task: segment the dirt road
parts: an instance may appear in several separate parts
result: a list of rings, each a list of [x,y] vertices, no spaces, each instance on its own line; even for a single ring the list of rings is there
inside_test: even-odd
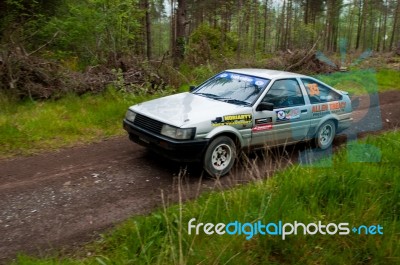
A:
[[[54,249],[71,248],[95,238],[97,234],[133,215],[147,213],[161,205],[161,190],[170,202],[176,201],[178,176],[186,166],[178,163],[172,163],[149,153],[144,148],[129,142],[128,137],[119,137],[99,143],[26,157],[19,157],[0,161],[0,264],[15,258],[17,252],[22,252],[37,255],[43,255]],[[270,175],[275,168],[299,161],[297,155],[307,147],[304,143],[289,147],[272,149],[273,155],[266,160],[260,158],[264,152],[253,153],[248,160],[243,159],[230,175],[218,181],[202,178],[202,169],[195,165],[189,166],[183,179],[183,191],[186,198],[193,198],[204,190],[225,188]],[[368,110],[370,103],[370,97],[361,97],[359,110],[354,112],[355,121],[363,120],[344,133],[348,135],[364,134],[372,131],[391,130],[400,126],[400,92],[387,92],[379,95],[380,106],[376,104]],[[335,140],[335,147],[347,140],[342,135]],[[251,167],[251,173],[245,167]]]

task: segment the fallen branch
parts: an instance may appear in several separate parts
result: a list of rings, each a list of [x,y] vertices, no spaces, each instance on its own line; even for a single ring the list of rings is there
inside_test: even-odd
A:
[[[162,66],[165,59],[165,57],[169,55],[169,52],[168,51],[164,53],[162,57],[161,61],[158,67],[157,68],[157,73],[159,70]]]
[[[57,31],[50,40],[38,48],[32,52],[26,55],[28,56],[28,57],[44,48],[45,47],[49,44],[56,38],[59,33],[59,31]]]

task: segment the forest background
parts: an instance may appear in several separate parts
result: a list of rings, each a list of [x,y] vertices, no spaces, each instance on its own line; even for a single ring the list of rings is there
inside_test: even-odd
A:
[[[68,93],[80,94],[101,92],[111,85],[117,89],[132,92],[154,93],[170,87],[177,88],[184,84],[198,82],[220,70],[241,67],[257,67],[292,71],[310,74],[334,72],[355,62],[356,58],[369,56],[381,63],[398,63],[394,57],[400,53],[400,1],[394,0],[232,0],[225,1],[173,0],[168,1],[158,0],[52,0],[46,1],[6,0],[0,2],[0,92],[15,100],[59,98]]]

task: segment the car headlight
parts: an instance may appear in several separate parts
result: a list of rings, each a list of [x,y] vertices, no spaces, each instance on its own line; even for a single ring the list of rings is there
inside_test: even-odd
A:
[[[175,139],[179,139],[183,140],[184,139],[190,139],[194,136],[195,132],[195,128],[179,128],[164,124],[161,131],[161,134]]]
[[[136,113],[130,110],[129,109],[126,113],[125,118],[129,121],[134,122],[136,115]]]

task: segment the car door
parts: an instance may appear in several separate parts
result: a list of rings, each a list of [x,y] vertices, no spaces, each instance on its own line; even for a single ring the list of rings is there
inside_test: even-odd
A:
[[[276,80],[272,85],[261,101],[261,102],[272,103],[273,105],[273,110],[254,111],[254,118],[252,132],[252,145],[277,145],[299,141],[305,138],[310,127],[311,109],[310,104],[306,104],[305,97],[297,79],[294,78]]]

